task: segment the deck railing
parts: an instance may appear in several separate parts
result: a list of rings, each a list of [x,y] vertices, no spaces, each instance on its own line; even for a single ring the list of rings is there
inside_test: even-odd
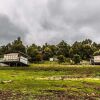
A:
[[[18,61],[20,59],[10,59],[0,58],[0,62],[11,61]]]
[[[28,59],[27,59],[23,57],[18,57],[20,58],[14,58],[8,59],[4,58],[0,58],[0,63],[6,63],[11,62],[9,63],[16,62],[22,63],[28,65],[29,65]]]

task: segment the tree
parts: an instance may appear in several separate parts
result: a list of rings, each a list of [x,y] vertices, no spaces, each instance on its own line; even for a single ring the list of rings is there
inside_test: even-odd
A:
[[[75,54],[72,60],[74,61],[74,64],[76,64],[80,63],[81,59],[79,55],[77,54]]]
[[[45,60],[49,60],[49,58],[56,56],[58,56],[59,59],[59,57],[62,58],[61,60],[64,61],[65,60],[62,60],[64,58],[69,58],[73,59],[76,55],[79,55],[80,57],[80,59],[84,60],[88,60],[92,57],[90,56],[96,55],[100,55],[100,44],[93,42],[91,41],[93,40],[87,39],[86,39],[80,42],[77,42],[77,41],[72,44],[74,45],[70,45],[65,42],[66,41],[61,41],[60,43],[56,45],[52,45],[45,43],[46,44],[42,46],[42,47],[35,44],[33,44],[29,46],[26,47],[26,45],[25,47],[20,37],[19,37],[11,43],[9,43],[6,45],[0,46],[0,54],[1,56],[6,53],[15,52],[20,52],[18,51],[25,53],[27,53],[31,58],[32,63],[34,61],[40,61],[41,59]]]
[[[51,48],[52,54],[51,55],[52,57],[57,55],[57,49],[56,45],[49,45],[50,50]]]
[[[43,55],[40,53],[39,52],[36,56],[36,61],[39,62],[43,60]]]
[[[62,55],[60,55],[56,58],[58,58],[58,63],[64,63],[65,61],[65,57]]]
[[[33,44],[27,48],[27,53],[31,58],[30,62],[31,60],[31,62],[36,61],[36,57],[39,51],[38,52],[38,48],[37,45]]]
[[[43,59],[45,60],[49,60],[50,57],[52,57],[52,51],[49,47],[45,47],[43,51]]]
[[[4,44],[2,47],[1,45],[1,50],[0,51],[1,55],[2,55],[8,52],[8,50],[6,46]]]
[[[26,47],[24,46],[20,37],[18,37],[16,41],[15,39],[12,43],[9,43],[6,45],[1,46],[0,49],[0,54],[2,54],[14,52],[20,52],[18,51],[25,53],[26,53]]]
[[[70,53],[72,57],[72,59],[75,54],[81,55],[79,56],[82,57],[82,43],[80,42],[76,42],[78,41],[74,42],[74,43],[71,48],[70,51]]]
[[[92,44],[92,40],[90,39],[86,39],[82,41],[82,44],[86,44],[91,45]]]
[[[73,54],[73,57],[76,53],[77,54],[79,55],[81,59],[85,60],[89,60],[91,56],[92,56],[95,49],[93,45],[92,46],[92,41],[89,39],[87,39],[81,42],[77,42],[77,41],[73,44],[71,49],[70,52],[71,58]]]
[[[62,55],[66,57],[69,57],[69,53],[70,47],[65,41],[61,41],[57,46],[57,55]]]
[[[82,47],[82,59],[85,60],[89,60],[93,54],[93,50],[92,46],[88,44],[84,44]]]
[[[14,52],[20,52],[18,51],[25,53],[26,53],[26,49],[25,46],[24,46],[22,41],[20,37],[18,37],[16,41],[15,39],[13,43],[12,41],[11,51]]]
[[[69,51],[69,58],[73,58],[74,53],[72,47],[71,47]]]
[[[8,53],[12,51],[12,45],[13,44],[9,43],[6,45],[7,50],[7,54]]]
[[[45,45],[44,44],[42,48],[43,58],[45,60],[49,60],[49,58],[54,56],[56,53],[55,49],[56,51],[56,47],[53,45],[48,45],[46,42]]]

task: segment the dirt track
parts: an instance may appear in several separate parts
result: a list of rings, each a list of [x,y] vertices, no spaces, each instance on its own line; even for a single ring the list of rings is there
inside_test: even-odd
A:
[[[33,96],[33,94],[29,94],[31,95],[27,94],[26,95],[19,93],[21,92],[16,93],[9,91],[0,91],[0,100],[100,100],[99,98],[100,96],[98,96],[91,94],[92,95],[87,94],[83,94],[84,96],[83,98],[82,95],[75,95],[77,96],[70,94],[68,94],[63,91],[57,91],[51,90],[49,91],[44,91],[46,92],[53,93],[53,95],[49,96],[51,95],[47,95],[43,96],[45,95]]]

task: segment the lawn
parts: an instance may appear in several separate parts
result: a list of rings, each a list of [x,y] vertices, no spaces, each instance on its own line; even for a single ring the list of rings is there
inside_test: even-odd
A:
[[[86,100],[84,99],[91,100],[100,100],[100,66],[82,65],[68,65],[50,64],[32,64],[28,67],[0,67],[0,100],[40,100],[69,100],[75,99],[73,100]]]

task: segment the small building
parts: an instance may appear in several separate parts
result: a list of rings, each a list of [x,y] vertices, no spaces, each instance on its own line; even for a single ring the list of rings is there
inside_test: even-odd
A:
[[[55,57],[49,59],[50,62],[57,61],[59,60]]]
[[[52,58],[50,58],[49,61],[52,62],[55,60]]]
[[[90,63],[93,65],[100,65],[100,55],[96,55],[98,56],[95,56],[90,59]]]
[[[28,66],[29,65],[28,56],[20,52],[18,53],[12,53],[4,54],[4,57],[2,58],[0,58],[0,63],[1,63],[11,66]]]

